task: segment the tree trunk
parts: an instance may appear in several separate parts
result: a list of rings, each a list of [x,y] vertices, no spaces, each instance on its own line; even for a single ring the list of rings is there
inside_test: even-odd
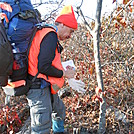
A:
[[[99,34],[101,24],[100,19],[101,15],[102,1],[103,0],[97,0],[97,7],[95,19],[95,28],[93,34],[94,32],[93,36],[94,44],[94,52],[95,64],[96,72],[98,87],[101,88],[102,92],[100,97],[102,98],[102,102],[100,102],[100,111],[99,122],[99,126],[98,133],[101,134],[105,133],[105,127],[106,121],[105,117],[106,111],[106,100],[104,96],[103,95],[104,90],[103,81],[101,67],[100,57],[99,48],[100,36],[100,32]]]

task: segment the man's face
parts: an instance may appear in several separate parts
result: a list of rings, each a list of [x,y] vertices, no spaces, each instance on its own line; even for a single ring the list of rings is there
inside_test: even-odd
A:
[[[70,38],[72,33],[75,31],[73,29],[62,24],[58,30],[59,30],[58,33],[59,39],[61,40],[65,40]]]

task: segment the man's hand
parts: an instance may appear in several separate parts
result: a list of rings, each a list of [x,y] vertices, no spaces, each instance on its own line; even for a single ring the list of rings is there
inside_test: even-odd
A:
[[[69,79],[72,78],[74,78],[75,72],[76,72],[73,67],[69,66],[68,67],[67,65],[66,70],[67,71],[63,70],[63,76]]]

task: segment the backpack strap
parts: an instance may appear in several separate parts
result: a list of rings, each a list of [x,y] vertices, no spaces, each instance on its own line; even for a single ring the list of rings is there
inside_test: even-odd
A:
[[[38,71],[37,74],[33,77],[32,82],[33,83],[36,79],[39,73]]]
[[[28,45],[27,53],[27,57],[29,55],[29,51],[34,37],[38,29],[37,26],[35,26],[31,37],[30,41]]]
[[[34,37],[38,29],[36,25],[35,27],[32,34],[30,41],[28,45],[27,54],[27,59],[28,59],[29,51]],[[32,83],[35,81],[39,73],[38,71],[37,73],[32,80]],[[28,67],[28,60],[27,61],[27,69]]]

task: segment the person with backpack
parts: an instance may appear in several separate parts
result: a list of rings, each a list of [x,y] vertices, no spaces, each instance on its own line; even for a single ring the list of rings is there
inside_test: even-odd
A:
[[[27,93],[27,97],[28,103],[30,107],[31,125],[31,134],[50,134],[51,129],[51,125],[53,130],[53,134],[60,134],[64,133],[65,106],[62,101],[59,97],[57,93],[59,89],[63,87],[64,83],[64,78],[73,78],[75,74],[75,70],[71,67],[68,67],[66,71],[63,68],[61,62],[61,52],[63,48],[59,42],[59,40],[65,40],[70,38],[72,33],[76,30],[77,30],[77,21],[74,14],[73,7],[71,6],[64,6],[60,14],[56,19],[55,21],[55,25],[53,27],[49,27],[43,28],[37,31],[34,37],[29,51],[28,62],[28,79],[31,80],[37,75],[37,77],[30,88],[29,92]]]

